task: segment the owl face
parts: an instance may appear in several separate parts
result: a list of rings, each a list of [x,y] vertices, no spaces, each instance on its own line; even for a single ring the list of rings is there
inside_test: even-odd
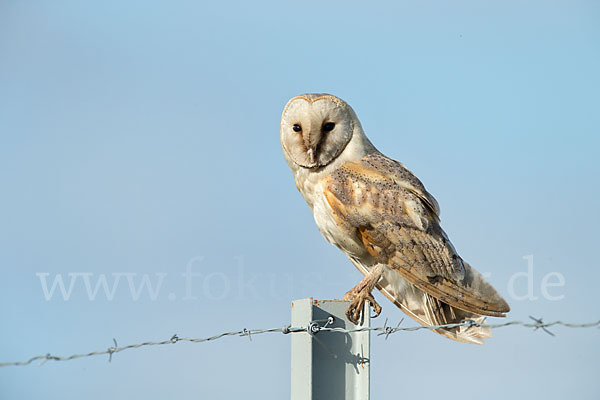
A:
[[[288,102],[283,112],[281,123],[281,140],[283,149],[289,159],[299,166],[306,168],[317,168],[326,166],[339,156],[353,136],[354,124],[351,109],[344,101],[332,95],[324,94],[305,94],[293,98]]]

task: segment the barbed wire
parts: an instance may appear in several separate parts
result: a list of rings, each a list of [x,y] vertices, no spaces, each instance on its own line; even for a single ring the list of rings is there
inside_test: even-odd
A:
[[[327,320],[315,321],[310,322],[307,327],[293,327],[289,325],[280,328],[262,329],[243,329],[239,331],[224,332],[210,337],[198,338],[180,337],[176,334],[169,339],[161,341],[148,341],[119,347],[117,341],[113,338],[113,345],[105,350],[74,354],[69,356],[57,356],[49,354],[35,356],[25,361],[9,362],[0,362],[0,367],[19,366],[25,366],[39,360],[39,367],[50,360],[55,361],[68,361],[81,358],[104,355],[108,355],[108,362],[112,361],[113,354],[127,350],[144,347],[174,344],[181,342],[199,343],[212,341],[231,336],[248,337],[251,342],[253,335],[269,333],[281,333],[285,334],[305,332],[314,335],[322,331],[338,333],[351,333],[369,331],[377,332],[379,336],[385,335],[385,340],[392,334],[399,332],[406,332],[422,330],[429,330],[450,329],[460,327],[465,327],[469,329],[473,327],[482,327],[494,329],[512,326],[519,326],[536,330],[541,329],[553,337],[555,334],[547,329],[554,326],[561,326],[569,328],[585,328],[600,327],[600,320],[587,323],[567,323],[562,321],[544,322],[542,318],[529,317],[534,322],[515,321],[493,324],[488,324],[483,321],[466,320],[460,323],[445,324],[441,325],[401,327],[404,318],[395,327],[387,326],[387,319],[382,327],[362,327],[350,329],[335,327],[329,327],[333,322],[333,317],[329,317]],[[319,322],[324,323],[320,326]]]

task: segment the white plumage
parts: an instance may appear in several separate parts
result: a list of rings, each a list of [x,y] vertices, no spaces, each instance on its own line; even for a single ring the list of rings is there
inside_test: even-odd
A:
[[[344,296],[353,302],[346,313],[351,320],[358,320],[365,301],[370,301],[377,315],[382,310],[370,293],[375,287],[406,313],[424,325],[436,325],[460,322],[468,318],[481,323],[484,315],[503,316],[509,309],[507,303],[481,275],[460,257],[439,224],[439,206],[420,181],[402,164],[384,156],[368,140],[354,111],[342,100],[329,94],[306,94],[292,98],[285,107],[281,122],[281,140],[284,156],[294,175],[296,185],[312,210],[317,226],[327,241],[340,248],[366,277]],[[482,343],[482,338],[491,336],[485,327],[438,329],[441,334],[456,340],[472,343]]]

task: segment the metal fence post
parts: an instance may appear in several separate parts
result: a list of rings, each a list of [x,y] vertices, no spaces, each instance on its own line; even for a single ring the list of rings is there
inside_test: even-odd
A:
[[[302,332],[291,334],[291,400],[369,400],[370,361],[370,331],[348,333],[330,332],[314,328],[315,333]],[[367,303],[363,314],[363,322],[358,326],[346,319],[345,312],[350,303],[343,300],[315,300],[309,298],[293,301],[291,323],[292,327],[306,327],[313,326],[350,329],[370,326],[370,309]]]

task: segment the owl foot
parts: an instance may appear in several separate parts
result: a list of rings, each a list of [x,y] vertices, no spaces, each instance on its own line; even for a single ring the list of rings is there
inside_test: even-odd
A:
[[[383,265],[380,264],[374,267],[355,287],[345,294],[344,299],[352,301],[346,312],[347,318],[353,323],[358,324],[361,318],[364,307],[364,304],[367,300],[373,308],[375,313],[374,318],[380,315],[382,308],[375,300],[372,294],[373,290],[383,274]]]
[[[372,293],[365,288],[357,293],[351,293],[354,291],[352,290],[345,294],[345,300],[351,300],[351,304],[347,309],[345,313],[348,319],[355,324],[358,324],[361,319],[364,308],[365,301],[368,301],[373,308],[375,314],[373,317],[379,316],[383,308],[377,303],[372,295]],[[352,296],[352,298],[348,298]]]

